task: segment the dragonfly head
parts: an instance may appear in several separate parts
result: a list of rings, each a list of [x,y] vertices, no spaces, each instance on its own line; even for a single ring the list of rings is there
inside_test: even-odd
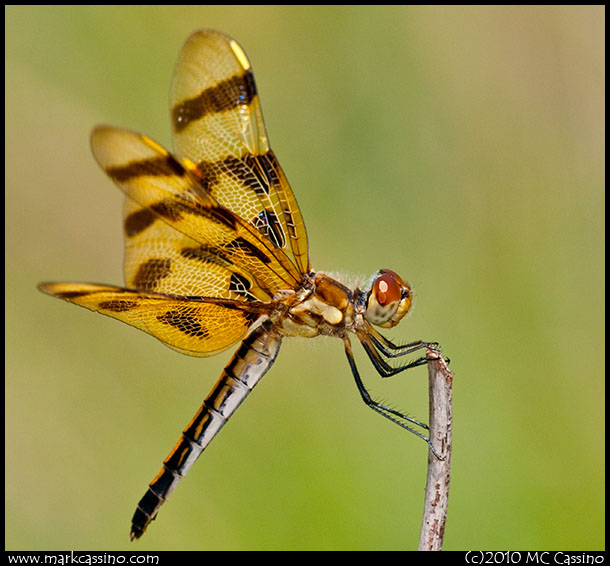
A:
[[[403,281],[399,275],[389,269],[381,269],[372,277],[370,287],[366,295],[366,307],[364,315],[367,321],[383,328],[389,328],[398,324],[410,308],[412,301],[412,295],[410,285]]]

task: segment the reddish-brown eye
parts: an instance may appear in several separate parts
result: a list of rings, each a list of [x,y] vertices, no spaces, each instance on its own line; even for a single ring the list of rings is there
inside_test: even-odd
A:
[[[403,317],[409,309],[412,301],[410,286],[401,279],[401,277],[391,270],[383,269],[378,272],[372,279],[372,284],[366,299],[366,309],[364,315],[367,321],[375,325],[387,328],[395,326]]]
[[[374,284],[374,290],[378,303],[382,306],[397,302],[401,299],[401,286],[396,279],[397,275],[392,272],[386,273],[377,278]]]

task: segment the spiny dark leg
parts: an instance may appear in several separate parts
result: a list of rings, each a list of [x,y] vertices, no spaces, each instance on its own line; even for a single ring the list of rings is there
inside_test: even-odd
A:
[[[393,358],[411,354],[418,350],[426,348],[436,350],[440,350],[439,344],[436,342],[425,342],[421,340],[402,345],[396,345],[372,328],[370,328],[367,334],[374,343],[376,348],[383,353],[386,357]]]
[[[370,335],[364,334],[358,334],[359,338],[367,354],[374,366],[377,372],[383,377],[389,377],[408,369],[424,365],[434,358],[421,357],[404,365],[397,367],[393,367],[386,362],[375,348],[377,342],[371,339]],[[420,349],[428,346],[420,346],[415,349]],[[383,350],[380,351],[385,354]]]
[[[399,419],[409,422],[424,429],[428,429],[427,425],[372,399],[370,395],[364,386],[357,369],[348,336],[344,340],[346,355],[358,389],[365,404],[386,418],[424,440],[430,447],[434,453],[434,450],[428,438]]]

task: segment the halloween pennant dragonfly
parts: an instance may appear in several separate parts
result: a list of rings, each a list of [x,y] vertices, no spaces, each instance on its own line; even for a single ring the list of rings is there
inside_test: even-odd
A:
[[[419,341],[397,346],[372,327],[393,328],[411,308],[411,286],[392,271],[383,268],[372,276],[364,288],[352,289],[310,266],[306,229],[296,199],[268,141],[251,64],[237,41],[217,31],[205,30],[194,33],[183,47],[172,82],[171,97],[174,155],[146,136],[110,126],[96,126],[91,135],[92,152],[100,166],[127,196],[124,212],[125,246],[125,287],[84,283],[43,283],[39,287],[43,292],[119,320],[147,332],[175,350],[194,356],[211,356],[242,340],[240,345],[196,415],[192,418],[138,505],[132,520],[131,539],[140,537],[184,475],[271,366],[285,336],[313,337],[323,335],[341,338],[360,396],[370,408],[430,443],[429,439],[413,427],[428,428],[425,424],[372,399],[363,384],[354,361],[349,335],[356,335],[378,373],[384,378],[430,361],[425,355],[395,368],[388,361],[426,349],[438,350],[438,344]]]

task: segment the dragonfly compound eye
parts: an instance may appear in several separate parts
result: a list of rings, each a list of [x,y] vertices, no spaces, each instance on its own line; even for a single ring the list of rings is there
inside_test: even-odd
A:
[[[368,295],[365,317],[369,322],[378,326],[387,328],[395,326],[403,317],[409,309],[412,301],[412,298],[410,286],[406,283],[394,272],[390,270],[384,269],[378,272],[374,280]]]

